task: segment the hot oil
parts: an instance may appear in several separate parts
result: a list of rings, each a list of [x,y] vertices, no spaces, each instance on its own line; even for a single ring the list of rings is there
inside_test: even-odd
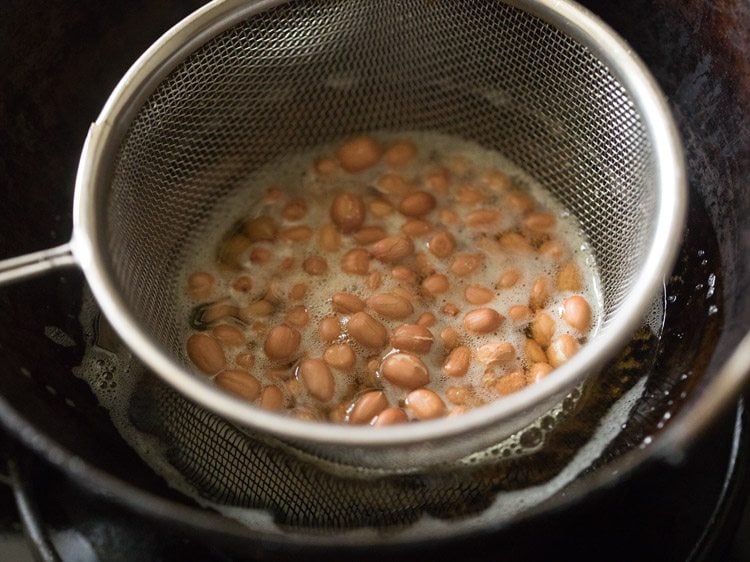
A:
[[[632,449],[646,448],[674,418],[700,382],[722,326],[722,277],[714,232],[702,206],[691,204],[687,231],[673,275],[665,282],[664,293],[656,296],[653,309],[621,354],[568,398],[561,406],[503,443],[456,463],[409,475],[371,475],[362,479],[331,471],[329,466],[307,461],[245,433],[188,402],[143,369],[123,346],[109,336],[91,297],[80,314],[90,345],[78,375],[89,383],[125,440],[173,487],[199,503],[245,523],[248,527],[280,534],[315,532],[337,533],[357,529],[368,533],[390,530],[407,537],[430,537],[444,530],[471,529],[489,521],[495,524],[511,519],[550,498],[574,482],[586,486],[586,476],[611,463]],[[279,491],[269,495],[263,491],[273,488]]]
[[[379,373],[367,373],[367,360],[384,358],[399,350],[388,348],[379,355],[346,335],[347,314],[340,315],[343,332],[338,342],[352,346],[359,360],[350,374],[338,371],[335,395],[327,404],[319,405],[295,379],[297,363],[268,361],[263,352],[264,329],[285,322],[285,313],[294,306],[304,306],[309,318],[308,326],[301,330],[301,355],[321,357],[327,345],[320,341],[316,328],[322,319],[332,314],[331,295],[338,292],[352,293],[364,299],[375,293],[387,293],[398,288],[414,289],[389,275],[392,265],[372,263],[370,270],[382,273],[382,284],[374,291],[365,287],[365,277],[339,271],[338,265],[351,246],[344,243],[339,251],[320,252],[316,228],[330,222],[328,197],[338,190],[352,190],[366,198],[379,195],[375,188],[379,177],[388,169],[380,165],[356,174],[324,179],[313,172],[315,159],[334,153],[335,145],[284,158],[263,168],[231,199],[221,205],[213,220],[195,237],[188,254],[196,257],[187,263],[177,284],[183,287],[192,271],[208,271],[217,281],[214,298],[243,308],[272,292],[276,303],[274,313],[242,327],[248,334],[249,344],[227,348],[228,368],[235,368],[234,357],[250,350],[256,358],[253,373],[264,384],[279,384],[294,415],[296,404],[323,420],[335,404],[350,402],[359,392],[382,388],[391,405],[403,404],[408,392],[383,381]],[[441,373],[445,350],[436,337],[446,328],[454,328],[463,335],[463,344],[473,349],[499,341],[511,342],[518,354],[515,369],[529,368],[523,353],[527,335],[520,324],[507,320],[490,334],[466,334],[461,320],[470,308],[464,299],[463,292],[470,283],[494,288],[501,273],[515,268],[522,274],[515,287],[495,289],[493,301],[484,304],[506,314],[511,305],[527,305],[532,284],[542,276],[554,281],[560,265],[556,260],[537,252],[526,254],[489,248],[484,263],[469,277],[452,276],[445,268],[449,261],[432,256],[427,247],[430,236],[414,236],[415,252],[422,252],[437,272],[448,274],[452,289],[417,309],[409,318],[394,320],[377,317],[390,333],[404,323],[414,323],[424,309],[433,312],[438,320],[430,329],[436,340],[430,352],[421,357],[431,372],[430,389],[437,391],[446,403],[445,388],[458,384],[472,389],[477,405],[498,399],[482,364],[473,360],[468,373],[458,381]],[[532,195],[541,209],[551,212],[557,220],[551,237],[564,243],[581,274],[583,285],[580,292],[592,308],[592,327],[585,337],[593,337],[597,330],[602,300],[595,260],[578,222],[552,195],[516,166],[497,153],[465,141],[435,133],[404,133],[378,136],[383,143],[409,138],[420,148],[415,159],[397,172],[410,182],[437,168],[449,168],[456,192],[464,185],[480,185],[482,173],[499,170],[511,177],[513,186]],[[298,197],[309,204],[304,219],[287,221],[274,217],[284,227],[313,225],[314,235],[306,242],[282,245],[274,241],[254,243],[251,249],[267,252],[268,256],[261,265],[243,261],[237,274],[223,262],[221,249],[240,232],[245,220],[273,215],[281,197],[291,201]],[[434,211],[429,218],[435,225],[433,233],[445,228],[452,231],[456,240],[455,254],[476,252],[481,241],[480,228],[441,226]],[[502,206],[502,196],[485,188],[486,201],[481,204],[454,207],[461,214],[479,208],[500,208],[502,212],[492,231],[515,230],[513,214]],[[574,293],[556,290],[545,308],[556,322],[556,334],[580,335],[559,318],[564,299]],[[190,327],[184,318],[199,318],[206,304],[187,298],[178,309],[186,341],[190,334],[189,327],[201,329],[208,327],[194,320]],[[301,260],[321,254],[328,262],[328,271],[322,276],[310,276],[301,269]],[[389,235],[398,234],[407,218],[395,211],[380,221]],[[243,293],[233,290],[227,275],[246,274],[252,279],[252,289]],[[287,298],[292,287],[302,284],[309,286],[303,301]],[[455,316],[442,312],[443,307],[459,305],[461,311]],[[499,368],[494,378],[507,372]],[[365,226],[376,220],[369,215]]]

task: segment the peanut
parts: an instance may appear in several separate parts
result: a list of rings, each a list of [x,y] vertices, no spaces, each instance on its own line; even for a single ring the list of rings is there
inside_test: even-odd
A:
[[[410,302],[405,298],[392,294],[381,293],[367,299],[366,303],[368,307],[384,317],[390,319],[405,319],[415,311]]]
[[[267,410],[276,411],[283,409],[284,405],[284,397],[283,393],[279,387],[275,385],[267,385],[261,390],[260,407]]]
[[[364,202],[360,196],[349,192],[341,192],[334,198],[330,208],[330,216],[332,221],[341,232],[345,234],[351,233],[359,229],[363,224],[365,219],[366,213]]]
[[[337,370],[346,371],[350,371],[354,366],[356,362],[356,356],[351,347],[347,344],[335,344],[328,347],[323,354],[323,358],[326,363]]]
[[[436,234],[431,238],[428,244],[428,248],[432,254],[438,257],[443,258],[447,257],[452,254],[456,247],[456,243],[454,237],[449,233],[444,231]]]
[[[369,423],[379,414],[388,407],[388,401],[385,395],[382,391],[370,391],[361,395],[354,404],[349,414],[348,419],[349,423],[354,424],[365,424]]]
[[[420,355],[428,354],[434,341],[432,333],[425,327],[415,324],[403,324],[396,329],[391,337],[391,344],[394,348]]]
[[[288,359],[297,352],[301,339],[301,335],[296,329],[284,324],[282,324],[272,328],[269,332],[264,343],[264,351],[269,359],[274,360]]]
[[[467,331],[480,334],[494,332],[499,327],[504,318],[494,309],[487,307],[481,307],[473,310],[467,313],[464,318],[464,326]]]
[[[409,237],[399,235],[384,238],[372,244],[369,248],[372,255],[380,261],[387,263],[394,263],[414,254],[414,244]]]
[[[513,360],[516,356],[516,351],[513,345],[508,342],[498,342],[481,345],[477,351],[477,358],[479,362],[484,364],[499,363],[504,363]]]
[[[454,258],[451,264],[450,269],[451,273],[460,277],[467,276],[479,269],[484,263],[485,255],[484,254],[472,253],[458,253]]]
[[[532,366],[529,370],[527,377],[530,382],[538,382],[542,379],[549,375],[554,369],[552,366],[547,363],[543,362],[539,362],[532,365]]]
[[[495,390],[498,395],[503,396],[509,395],[520,390],[526,386],[526,375],[521,371],[514,371],[500,377],[495,384]]]
[[[353,235],[354,240],[361,245],[365,245],[373,243],[386,237],[387,235],[386,231],[381,226],[364,226],[355,232]]]
[[[312,256],[305,259],[303,263],[303,270],[310,275],[315,276],[322,275],[327,272],[328,268],[327,261],[323,257],[319,256]]]
[[[380,349],[384,347],[388,341],[388,332],[384,326],[365,312],[356,312],[350,319],[347,325],[347,330],[350,336],[363,346],[372,349]]]
[[[355,295],[350,293],[344,293],[340,292],[334,294],[332,297],[332,305],[334,310],[343,314],[350,314],[361,311],[365,308],[365,303],[362,299]]]
[[[214,276],[209,273],[200,271],[191,274],[188,279],[188,287],[187,291],[191,298],[196,299],[204,299],[209,296],[214,285]]]
[[[416,356],[410,353],[403,352],[399,352],[387,356],[383,362],[381,368],[381,372],[384,378],[396,386],[409,390],[417,389],[428,384],[430,379],[428,370],[425,364]]]
[[[268,241],[272,242],[275,239],[278,229],[273,219],[267,216],[260,216],[246,222],[243,226],[243,231],[245,235],[251,242]]]
[[[398,208],[399,212],[404,215],[410,217],[421,217],[432,211],[436,205],[436,198],[431,194],[424,191],[417,191],[405,196],[400,202]]]
[[[327,252],[335,252],[339,250],[341,243],[341,235],[333,224],[328,223],[321,227],[318,236],[318,242],[321,249]]]
[[[384,154],[383,159],[389,166],[399,168],[404,166],[413,160],[417,153],[417,147],[411,140],[402,140],[396,142],[387,149]]]
[[[358,136],[350,139],[339,147],[336,152],[336,156],[342,168],[349,173],[358,173],[377,164],[381,158],[382,150],[378,143],[372,137],[364,136]]]
[[[248,401],[253,402],[260,396],[261,390],[261,384],[254,376],[245,371],[236,369],[222,371],[215,376],[214,381],[219,387]]]
[[[327,402],[332,398],[335,392],[335,383],[330,369],[326,363],[320,359],[306,358],[301,361],[298,369],[300,377],[307,390],[313,397],[322,402]]]
[[[188,356],[195,366],[205,374],[212,375],[224,369],[226,362],[223,348],[217,339],[202,333],[196,333],[189,337],[186,344]]]
[[[567,361],[578,352],[580,346],[576,340],[568,334],[562,334],[551,342],[547,350],[548,363],[553,367],[558,367]]]
[[[446,359],[442,367],[443,372],[449,376],[454,377],[463,377],[468,371],[471,360],[471,350],[465,346],[458,346],[452,350]]]
[[[591,324],[591,308],[587,301],[580,295],[575,295],[563,300],[563,306],[562,319],[569,325],[581,333],[587,332]]]
[[[406,398],[406,404],[417,420],[426,420],[438,418],[444,416],[446,412],[446,406],[440,397],[434,392],[428,389],[420,388],[409,393]]]
[[[319,333],[321,340],[325,343],[331,342],[337,339],[341,332],[341,327],[338,319],[334,316],[327,316],[320,321],[319,326]]]
[[[396,407],[389,407],[382,411],[378,415],[371,423],[374,427],[379,427],[398,424],[408,422],[408,416],[403,409]]]
[[[482,285],[476,284],[469,284],[464,291],[464,299],[471,304],[476,305],[486,304],[493,300],[495,295],[492,290]]]
[[[424,279],[421,285],[422,289],[427,293],[432,296],[443,294],[449,290],[450,286],[448,279],[444,274],[433,274]]]
[[[351,249],[342,256],[341,263],[341,270],[346,273],[357,275],[366,275],[369,273],[370,263],[370,255],[365,249]]]

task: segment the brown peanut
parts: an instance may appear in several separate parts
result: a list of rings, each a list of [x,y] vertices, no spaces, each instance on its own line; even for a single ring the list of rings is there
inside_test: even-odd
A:
[[[432,296],[443,294],[449,290],[450,286],[448,279],[444,274],[433,274],[424,279],[421,285],[422,289]]]
[[[479,269],[484,263],[485,255],[484,254],[472,253],[460,253],[455,256],[451,264],[450,269],[451,273],[460,277],[467,276]]]
[[[304,305],[296,305],[288,309],[285,314],[285,321],[292,326],[298,328],[302,328],[308,324],[310,319],[307,310]]]
[[[321,227],[318,236],[318,243],[321,249],[327,252],[334,252],[338,251],[341,245],[341,235],[333,224],[328,223]]]
[[[362,311],[365,307],[365,302],[355,294],[339,292],[334,294],[332,297],[332,306],[335,311],[344,314],[350,314]]]
[[[253,402],[260,396],[261,390],[261,384],[254,376],[245,371],[237,369],[232,369],[219,372],[213,380],[219,387],[248,401]]]
[[[495,390],[498,395],[503,396],[511,394],[520,390],[526,386],[526,377],[523,371],[514,371],[500,377],[495,384]]]
[[[401,214],[410,217],[421,217],[432,211],[436,205],[436,199],[432,194],[422,191],[416,191],[404,197],[399,204],[398,209]]]
[[[493,300],[495,293],[490,289],[482,285],[476,284],[469,284],[464,291],[464,299],[471,304],[476,305],[486,304]]]
[[[508,317],[515,323],[525,323],[529,321],[532,313],[530,307],[523,305],[513,305],[508,310]]]
[[[297,283],[290,288],[288,296],[290,300],[294,301],[303,299],[307,292],[309,286],[305,283]]]
[[[443,372],[449,376],[454,377],[463,377],[468,371],[471,360],[471,350],[466,346],[458,346],[452,350],[446,359],[442,367]]]
[[[282,324],[272,328],[269,332],[264,343],[264,351],[269,359],[274,360],[288,359],[297,352],[301,339],[301,335],[296,329],[284,324]]]
[[[367,424],[388,407],[388,401],[385,395],[382,391],[370,391],[361,395],[354,404],[349,414],[348,419],[349,423],[354,424]]]
[[[444,231],[436,234],[432,237],[428,243],[428,248],[432,254],[438,257],[443,258],[447,257],[452,254],[456,247],[456,242],[454,237],[449,233]]]
[[[433,313],[429,312],[424,312],[417,318],[416,323],[418,325],[427,328],[434,326],[437,322],[437,318]]]
[[[235,326],[227,325],[218,325],[211,330],[211,334],[217,339],[226,345],[233,346],[238,346],[245,343],[245,337],[243,332]]]
[[[446,412],[446,406],[438,394],[428,389],[420,388],[409,393],[406,398],[406,404],[417,420],[426,420],[438,418],[444,416]]]
[[[341,332],[341,327],[338,319],[334,316],[328,316],[320,320],[319,327],[319,333],[321,340],[325,343],[331,342],[337,339]]]
[[[545,362],[540,362],[532,365],[527,375],[529,382],[538,382],[550,374],[554,369],[552,366]]]
[[[513,268],[506,271],[502,274],[498,280],[497,285],[497,289],[505,289],[512,288],[520,280],[521,276],[520,272],[517,269]]]
[[[386,231],[381,226],[364,226],[355,232],[353,235],[354,240],[361,245],[365,245],[373,243],[386,237],[387,235]]]
[[[524,353],[528,362],[533,363],[547,362],[547,357],[545,352],[537,341],[533,339],[527,338],[524,345]]]
[[[328,266],[327,262],[323,257],[319,256],[312,256],[307,258],[303,262],[303,270],[310,275],[317,276],[322,275],[327,272]]]
[[[328,347],[323,354],[324,361],[333,368],[343,371],[350,371],[354,366],[356,362],[356,356],[353,350],[348,344],[343,343],[341,344],[335,344]]]
[[[384,317],[390,319],[404,319],[411,315],[414,311],[412,304],[405,298],[393,294],[381,293],[367,299],[366,303],[368,307]]]
[[[414,238],[426,235],[427,234],[432,231],[432,226],[429,222],[419,219],[410,219],[403,224],[400,230],[405,235]]]
[[[192,299],[204,299],[209,296],[214,285],[214,276],[209,273],[200,271],[191,274],[188,279],[188,293]]]
[[[397,235],[384,238],[372,244],[369,248],[372,255],[378,260],[387,263],[394,263],[414,254],[414,244],[410,238],[401,235]]]
[[[441,341],[446,350],[451,350],[455,348],[460,345],[461,339],[459,333],[452,327],[446,327],[441,331],[440,336]]]
[[[556,329],[555,323],[551,316],[544,312],[538,312],[535,317],[530,326],[532,338],[544,349],[549,345]]]
[[[569,262],[561,266],[557,279],[557,286],[558,290],[576,292],[581,290],[582,284],[580,271],[577,265],[573,262]]]
[[[494,332],[499,327],[503,320],[503,316],[493,309],[488,307],[481,307],[473,310],[467,313],[464,318],[464,326],[467,331],[480,334]]]
[[[499,363],[504,363],[513,360],[516,356],[516,351],[513,345],[508,342],[496,342],[482,345],[479,348],[476,355],[479,362],[484,364]]]
[[[349,192],[343,192],[336,195],[332,202],[329,213],[332,221],[341,232],[345,234],[351,233],[359,229],[363,225],[366,215],[366,211],[364,203],[362,199],[359,195]]]
[[[335,384],[333,376],[327,364],[322,359],[306,358],[301,361],[299,367],[299,374],[301,379],[307,390],[313,397],[322,402],[327,402],[332,398],[335,392]]]
[[[388,332],[384,326],[365,312],[356,312],[350,319],[347,325],[347,330],[350,336],[363,346],[372,349],[380,349],[384,347],[388,341]]]
[[[403,352],[399,352],[387,356],[381,366],[381,372],[384,378],[396,386],[409,390],[417,389],[428,384],[430,379],[428,370],[426,366],[417,356],[410,353]]]
[[[500,211],[496,209],[477,209],[467,214],[466,219],[466,224],[471,227],[477,230],[484,230],[493,228],[500,219],[501,215]]]
[[[302,219],[307,212],[308,208],[307,204],[302,198],[294,198],[286,203],[281,212],[282,217],[290,221],[294,221]]]
[[[408,416],[403,409],[396,407],[389,407],[382,411],[378,415],[371,423],[374,427],[379,427],[404,423],[408,422]]]
[[[446,397],[451,404],[462,405],[470,404],[474,399],[474,393],[471,386],[449,386],[445,392]]]
[[[396,329],[391,337],[391,344],[394,348],[420,355],[428,354],[434,341],[432,333],[425,327],[415,324],[403,324]]]
[[[205,374],[212,375],[224,369],[226,364],[226,360],[222,346],[217,339],[202,333],[197,333],[190,336],[187,341],[186,345],[188,356],[195,366]]]
[[[558,367],[567,361],[578,352],[580,346],[576,340],[568,334],[562,334],[551,342],[547,350],[548,363],[553,367]]]
[[[341,263],[341,270],[346,273],[357,275],[366,275],[369,273],[370,263],[370,255],[365,249],[351,249],[342,256]]]
[[[384,160],[389,166],[398,168],[404,166],[413,160],[417,153],[417,147],[411,140],[402,140],[396,142],[386,149],[383,158]]]
[[[376,187],[379,192],[388,195],[396,195],[403,196],[411,191],[412,187],[403,177],[397,174],[387,173],[378,178],[376,182]]]
[[[294,227],[287,228],[279,232],[279,238],[286,241],[294,243],[299,243],[309,241],[313,234],[313,230],[308,226],[303,225]]]
[[[278,229],[274,220],[267,216],[260,216],[246,222],[243,226],[243,231],[245,235],[251,242],[268,241],[274,242]]]
[[[267,385],[261,390],[260,407],[266,410],[274,411],[278,411],[284,408],[284,394],[278,386],[274,385]]]
[[[370,273],[366,281],[367,288],[372,291],[378,290],[382,284],[382,275],[379,271],[375,271]]]
[[[575,295],[564,299],[563,305],[562,319],[570,326],[583,333],[587,332],[591,324],[591,308],[587,301],[580,295]]]
[[[400,265],[395,267],[391,270],[391,274],[393,278],[403,283],[411,284],[415,284],[418,278],[416,273],[412,270],[405,266]]]
[[[382,149],[377,142],[372,137],[366,136],[358,136],[350,139],[341,145],[336,151],[336,156],[342,168],[349,173],[358,173],[377,164],[382,156]]]
[[[534,282],[531,288],[529,300],[529,306],[533,311],[544,307],[549,299],[551,290],[551,284],[549,280],[546,276],[539,276]]]

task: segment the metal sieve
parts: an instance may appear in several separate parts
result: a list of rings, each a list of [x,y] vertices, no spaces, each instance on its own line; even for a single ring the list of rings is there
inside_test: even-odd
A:
[[[453,2],[449,0],[402,1],[342,0],[300,2],[226,0],[209,3],[169,31],[138,60],[115,89],[86,139],[77,175],[72,240],[66,245],[0,263],[0,284],[76,263],[82,268],[100,306],[121,337],[146,365],[189,399],[265,439],[276,439],[319,457],[359,467],[409,469],[454,459],[489,445],[523,427],[548,410],[621,348],[641,319],[674,260],[683,224],[687,198],[681,149],[667,105],[644,66],[609,28],[577,4],[556,0]],[[432,130],[460,137],[501,152],[541,183],[578,218],[599,264],[604,304],[600,331],[579,353],[548,378],[510,396],[459,417],[375,430],[306,422],[259,410],[226,394],[192,372],[185,357],[176,305],[182,286],[180,274],[196,239],[216,207],[256,170],[273,159],[362,131]]]

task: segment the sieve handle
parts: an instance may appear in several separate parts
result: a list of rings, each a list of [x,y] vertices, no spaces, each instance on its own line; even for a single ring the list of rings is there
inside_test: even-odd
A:
[[[63,267],[71,266],[77,264],[70,242],[62,245],[44,250],[0,261],[0,285],[8,284],[45,273]]]

